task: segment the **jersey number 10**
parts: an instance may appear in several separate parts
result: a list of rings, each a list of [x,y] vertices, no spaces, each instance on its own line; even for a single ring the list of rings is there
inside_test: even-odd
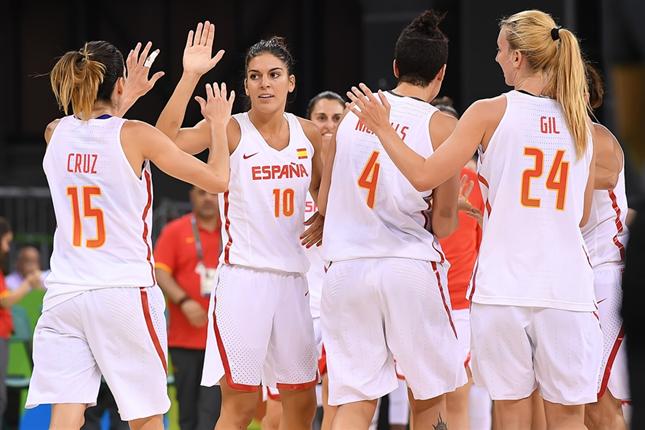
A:
[[[563,162],[564,151],[559,149],[556,153],[546,181],[546,188],[552,190],[556,191],[556,208],[559,210],[564,210],[566,195],[568,174],[569,162]],[[524,150],[524,155],[536,158],[534,168],[524,170],[522,177],[521,192],[521,202],[523,206],[540,208],[542,201],[538,198],[530,198],[530,184],[532,178],[540,178],[543,174],[544,154],[540,149],[532,147],[526,147]]]
[[[96,230],[97,234],[96,238],[85,240],[85,247],[90,248],[100,248],[105,242],[106,236],[104,218],[102,210],[91,206],[91,199],[93,195],[101,195],[101,189],[97,186],[81,186],[82,195],[83,217],[91,218],[95,218],[96,222]],[[82,222],[81,218],[79,188],[75,186],[67,188],[67,195],[71,198],[73,221],[73,246],[78,247],[82,246]]]

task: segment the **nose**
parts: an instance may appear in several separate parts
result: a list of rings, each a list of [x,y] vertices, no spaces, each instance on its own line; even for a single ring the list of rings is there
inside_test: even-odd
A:
[[[268,77],[266,76],[262,76],[260,83],[261,88],[266,88],[269,86],[269,82],[270,82]]]

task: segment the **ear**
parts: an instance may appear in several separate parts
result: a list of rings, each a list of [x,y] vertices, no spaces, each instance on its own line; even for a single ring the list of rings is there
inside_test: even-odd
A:
[[[394,77],[398,79],[399,77],[399,70],[398,65],[396,59],[394,59],[392,64]]]
[[[296,84],[296,80],[295,75],[289,75],[289,93],[292,93],[295,89]]]
[[[516,68],[520,68],[523,60],[523,56],[520,50],[513,50],[511,54],[511,61],[514,67]]]
[[[116,95],[120,96],[123,94],[125,85],[125,78],[123,77],[119,77],[116,82],[115,85],[114,91]]]
[[[447,64],[444,64],[439,70],[436,75],[435,78],[438,82],[442,82],[445,76],[447,67]]]
[[[249,94],[247,83],[247,79],[245,78],[243,82],[244,84],[244,91],[246,96],[247,96],[248,98]]]

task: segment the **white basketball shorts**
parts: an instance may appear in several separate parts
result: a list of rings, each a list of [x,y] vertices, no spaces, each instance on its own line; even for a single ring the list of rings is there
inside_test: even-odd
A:
[[[42,404],[73,403],[95,405],[102,375],[114,396],[122,420],[127,421],[166,413],[171,405],[167,393],[167,341],[164,297],[159,287],[131,288],[106,288],[87,291],[44,311],[36,325],[33,344],[34,367],[25,408],[32,408]]]
[[[202,380],[202,385],[211,386],[218,384],[223,375],[231,388],[242,391],[257,391],[263,385],[280,389],[296,390],[314,387],[318,383],[317,362],[318,356],[309,304],[306,277],[300,274],[258,270],[241,266],[223,265],[219,270],[217,287],[211,295],[206,352]]]
[[[565,405],[580,405],[596,401],[598,378],[602,353],[602,335],[598,318],[594,312],[580,312],[557,309],[471,303],[471,340],[472,356],[471,365],[475,383],[486,388],[493,400],[518,400],[528,397],[538,387],[544,400]]]
[[[604,339],[603,357],[599,381],[598,395],[599,399],[608,388],[614,398],[626,401],[630,399],[626,351],[624,340],[623,322],[620,313],[622,302],[622,289],[621,285],[622,275],[622,268],[618,266],[602,266],[594,269],[594,282],[596,298],[599,308],[598,312]]]
[[[322,295],[321,321],[329,375],[329,405],[338,405],[358,401],[376,399],[398,388],[394,358],[406,378],[407,383],[416,399],[429,399],[454,390],[467,381],[456,333],[452,320],[447,288],[442,280],[444,267],[432,262],[400,258],[372,258],[334,262],[328,269]]]

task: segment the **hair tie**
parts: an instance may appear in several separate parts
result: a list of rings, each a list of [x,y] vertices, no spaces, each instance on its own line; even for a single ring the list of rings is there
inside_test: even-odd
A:
[[[550,34],[552,39],[555,41],[559,40],[560,39],[559,30],[563,27],[559,26],[557,26],[552,29],[551,30]]]

